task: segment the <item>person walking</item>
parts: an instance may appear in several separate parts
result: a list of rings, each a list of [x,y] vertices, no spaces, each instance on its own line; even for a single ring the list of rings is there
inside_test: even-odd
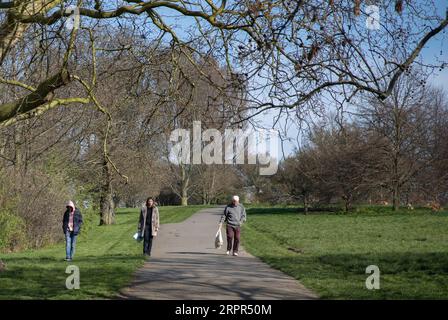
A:
[[[220,220],[219,225],[221,229],[223,222],[226,222],[227,246],[227,250],[226,254],[230,255],[232,248],[233,250],[233,256],[238,256],[239,245],[240,241],[241,229],[242,224],[246,221],[246,213],[245,209],[243,205],[239,203],[239,198],[237,195],[233,195],[231,204],[226,206]]]
[[[66,256],[65,261],[72,261],[75,253],[77,236],[80,232],[83,222],[83,218],[81,213],[79,209],[75,207],[73,201],[69,201],[66,206],[66,210],[63,216],[63,221],[62,228],[65,235],[66,243]]]
[[[153,198],[149,197],[146,201],[145,205],[141,209],[138,227],[138,232],[141,239],[143,239],[143,254],[148,258],[151,254],[152,245],[153,241],[153,237],[157,236],[159,228],[159,214],[158,209]]]

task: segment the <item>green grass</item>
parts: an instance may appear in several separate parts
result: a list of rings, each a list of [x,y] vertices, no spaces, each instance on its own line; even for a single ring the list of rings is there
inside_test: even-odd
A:
[[[105,299],[113,297],[118,291],[130,282],[134,271],[143,264],[144,260],[142,256],[142,244],[135,241],[132,236],[136,231],[139,211],[135,209],[119,209],[116,218],[116,224],[109,226],[89,226],[89,232],[78,236],[77,250],[74,259],[71,263],[63,261],[65,254],[65,247],[63,243],[36,250],[0,255],[1,259],[7,264],[7,270],[0,273],[0,299]],[[159,208],[161,223],[169,223],[180,222],[205,206],[196,206],[180,207],[166,206]],[[67,290],[65,286],[66,278],[70,275],[65,272],[67,265],[77,265],[80,270],[80,290]]]
[[[448,299],[448,212],[435,213],[422,209],[412,211],[402,210],[396,213],[382,207],[369,207],[347,214],[341,212],[301,214],[294,208],[248,208],[248,222],[243,231],[243,244],[247,250],[272,266],[294,277],[325,299]],[[365,283],[367,276],[365,270],[368,265],[377,265],[381,273],[379,290],[366,290]]]
[[[172,206],[163,206],[159,207],[160,217],[160,224],[171,223],[178,223],[183,221],[194,213],[201,209],[211,207],[215,207],[212,205],[191,205],[186,207]]]

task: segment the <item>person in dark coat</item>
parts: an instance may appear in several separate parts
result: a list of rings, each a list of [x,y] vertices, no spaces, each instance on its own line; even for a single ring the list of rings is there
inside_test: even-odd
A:
[[[82,215],[79,209],[75,207],[74,203],[71,201],[69,201],[66,206],[66,210],[63,217],[63,221],[62,228],[65,235],[66,243],[66,256],[65,261],[72,261],[75,253],[77,236],[80,232],[83,221]]]

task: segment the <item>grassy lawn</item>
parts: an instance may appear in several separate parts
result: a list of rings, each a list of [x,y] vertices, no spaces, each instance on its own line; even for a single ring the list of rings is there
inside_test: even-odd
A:
[[[404,210],[395,213],[383,208],[363,208],[358,212],[346,214],[315,212],[305,215],[292,208],[249,208],[248,213],[248,222],[243,231],[243,244],[247,250],[272,266],[298,279],[325,299],[448,299],[448,212],[432,213],[423,209],[411,211]],[[366,275],[365,270],[368,265],[377,265],[381,271],[380,290],[367,290],[365,286]]]
[[[143,245],[133,240],[132,235],[137,231],[138,209],[119,209],[116,218],[116,224],[111,226],[90,226],[88,233],[79,235],[75,260],[69,263],[64,261],[65,253],[65,247],[63,243],[37,250],[8,254],[1,254],[0,258],[7,264],[7,271],[0,273],[0,299],[101,299],[113,297],[120,289],[128,284],[134,271],[144,263],[141,253]],[[159,207],[161,223],[171,223],[180,222],[205,206],[171,207]],[[70,275],[65,272],[67,265],[77,265],[80,270],[80,290],[67,290],[65,286],[66,278]]]

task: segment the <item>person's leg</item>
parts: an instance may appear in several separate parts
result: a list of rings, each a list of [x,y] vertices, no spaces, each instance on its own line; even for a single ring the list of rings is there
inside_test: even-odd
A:
[[[147,236],[146,231],[143,238],[143,254],[146,254],[147,248]]]
[[[148,241],[147,249],[146,253],[149,255],[151,255],[152,245],[153,240],[153,236],[151,236],[153,235],[149,236]]]
[[[234,230],[234,238],[233,251],[234,253],[238,253],[240,240],[240,227],[235,227]]]
[[[231,226],[227,225],[226,227],[227,241],[227,251],[231,251],[232,249],[232,241],[234,236],[233,232],[233,228]]]
[[[145,232],[144,237],[143,254],[148,254],[149,244],[151,236],[151,230],[146,229]]]
[[[71,249],[71,238],[69,230],[68,232],[67,230],[65,234],[66,244],[66,259],[70,259]]]
[[[72,231],[71,238],[71,252],[70,259],[74,259],[73,258],[75,254],[76,246],[77,235],[74,235]]]

